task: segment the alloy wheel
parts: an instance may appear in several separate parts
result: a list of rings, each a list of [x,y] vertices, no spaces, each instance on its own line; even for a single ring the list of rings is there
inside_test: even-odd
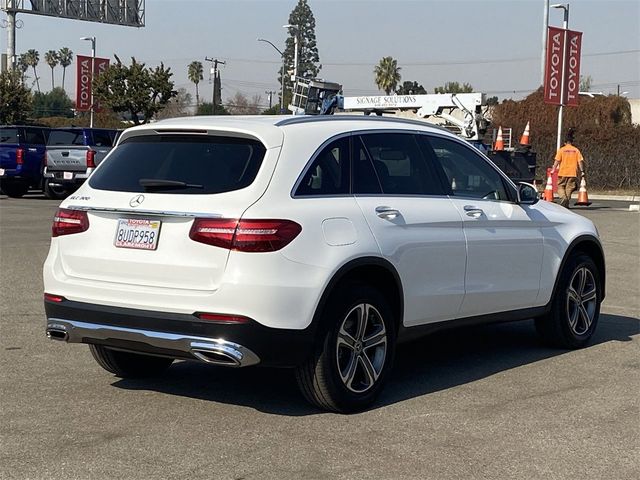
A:
[[[366,303],[361,303],[350,310],[343,320],[338,331],[336,346],[336,357],[339,375],[345,387],[355,393],[361,394],[372,388],[380,376],[384,367],[387,350],[387,332],[384,321],[380,313],[373,305]]]
[[[571,279],[567,290],[566,309],[566,313],[569,325],[573,333],[577,335],[584,335],[589,329],[593,322],[597,306],[597,287],[595,279],[592,272],[588,268],[583,266],[577,269],[574,273]]]

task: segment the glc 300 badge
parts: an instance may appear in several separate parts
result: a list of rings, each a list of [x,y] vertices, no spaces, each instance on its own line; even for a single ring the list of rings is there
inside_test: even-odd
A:
[[[142,204],[145,198],[143,194],[138,194],[140,195],[137,195],[130,200],[129,204],[133,209],[141,204]]]

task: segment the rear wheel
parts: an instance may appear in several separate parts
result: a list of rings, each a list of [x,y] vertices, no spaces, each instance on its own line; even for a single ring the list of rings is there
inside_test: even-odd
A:
[[[148,355],[119,351],[104,346],[91,344],[90,347],[91,352],[94,358],[101,367],[111,373],[123,378],[131,378],[153,376],[163,372],[172,364],[173,360],[172,358],[159,357]]]
[[[579,253],[570,257],[560,275],[550,313],[535,320],[536,329],[545,342],[554,346],[573,349],[585,346],[592,336],[597,326],[602,298],[602,292],[599,271],[593,260],[585,254]]]
[[[50,199],[61,199],[65,198],[68,194],[68,190],[64,187],[59,185],[52,185],[52,179],[47,178],[44,182],[43,189],[45,196]]]
[[[8,196],[14,198],[19,198],[25,195],[28,191],[28,186],[26,183],[17,181],[19,182],[3,182],[1,186],[2,191]]]
[[[315,405],[323,409],[345,413],[361,410],[370,405],[380,393],[392,364],[395,350],[396,329],[392,313],[387,301],[379,291],[367,285],[361,284],[350,284],[341,288],[337,296],[333,297],[325,310],[321,324],[325,327],[322,335],[319,339],[313,355],[308,361],[296,369],[296,377],[300,388],[306,399]]]

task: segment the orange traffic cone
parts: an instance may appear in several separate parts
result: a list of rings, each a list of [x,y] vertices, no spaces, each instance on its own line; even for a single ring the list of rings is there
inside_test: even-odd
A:
[[[503,139],[501,126],[499,126],[497,135],[493,150],[496,151],[503,151],[504,149],[504,143]]]
[[[529,144],[530,127],[530,123],[528,121],[527,123],[524,132],[520,140],[520,145],[524,146],[528,146]]]
[[[586,181],[584,177],[584,175],[581,180],[580,187],[578,195],[578,199],[576,203],[574,204],[577,206],[587,206],[591,205],[592,202],[589,201],[586,186]]]
[[[551,202],[553,201],[553,184],[551,170],[550,168],[547,168],[547,181],[544,192],[544,197],[543,195],[544,200]]]

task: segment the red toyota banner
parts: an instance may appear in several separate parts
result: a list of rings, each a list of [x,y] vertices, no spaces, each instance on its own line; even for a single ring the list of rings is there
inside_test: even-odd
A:
[[[572,106],[577,106],[579,103],[580,68],[581,43],[582,32],[572,31],[568,30],[567,33],[566,59],[565,66],[565,105]]]
[[[93,76],[91,70],[91,66],[92,58],[87,56],[77,55],[76,76],[76,111],[90,111],[91,107],[91,98],[92,80]],[[96,76],[100,75],[109,66],[109,59],[96,57],[94,60],[94,71]],[[96,101],[94,111],[100,111],[99,105]]]
[[[545,69],[544,98],[545,103],[561,105],[562,74],[563,60],[565,49],[565,29],[548,26],[547,55]]]

